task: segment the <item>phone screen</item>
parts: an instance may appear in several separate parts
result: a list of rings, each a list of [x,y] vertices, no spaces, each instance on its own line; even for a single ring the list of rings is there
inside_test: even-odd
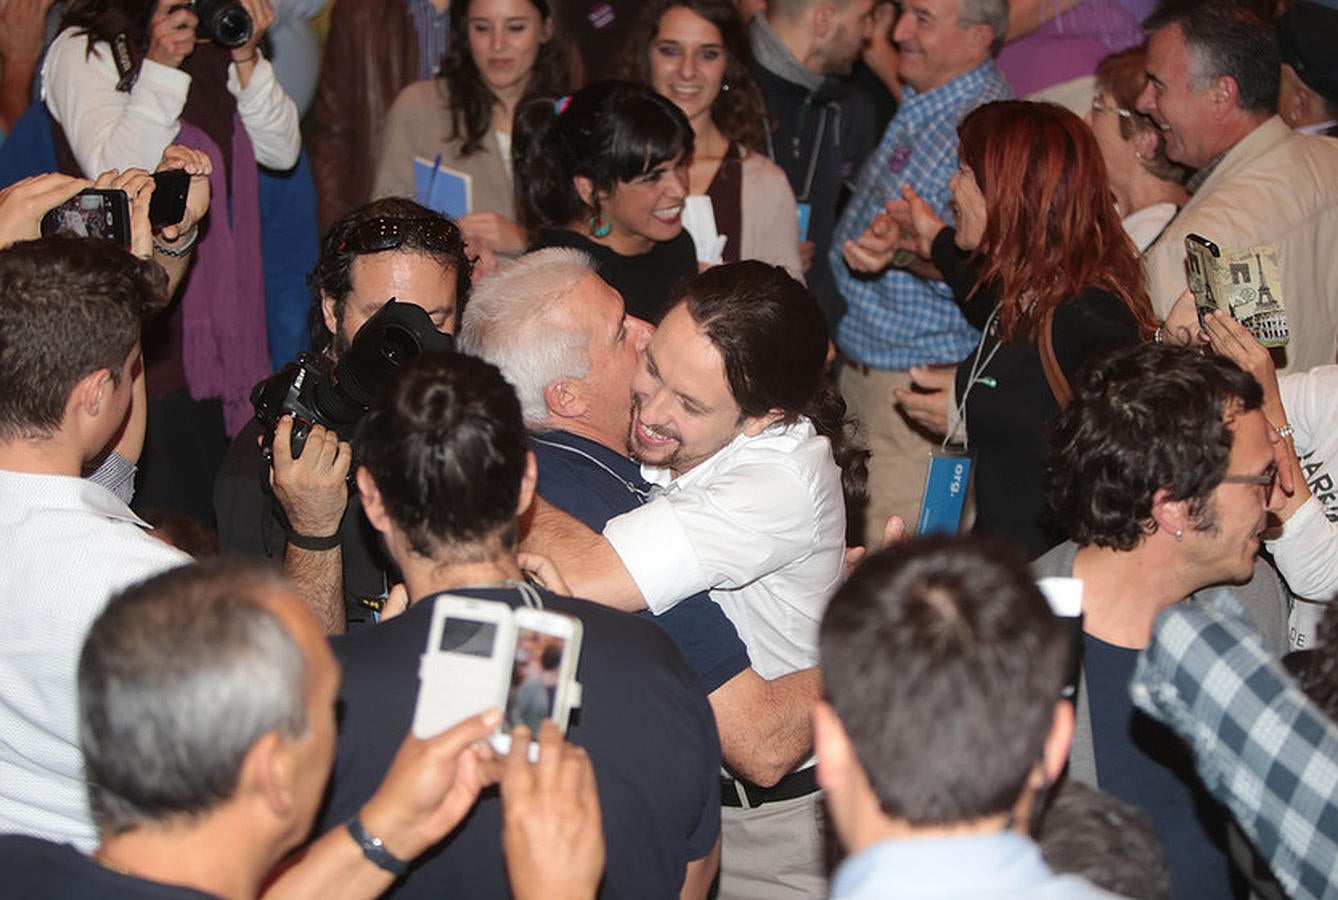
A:
[[[496,639],[496,624],[491,622],[449,617],[444,620],[440,647],[441,651],[481,657],[491,657]]]
[[[119,239],[119,235],[115,234],[113,208],[102,195],[94,193],[81,193],[55,210],[57,232],[78,237],[91,237],[105,239]]]
[[[552,717],[561,666],[567,643],[564,637],[521,627],[518,631],[511,681],[504,713],[504,726],[508,731],[518,725],[525,725],[535,734],[543,719]]]

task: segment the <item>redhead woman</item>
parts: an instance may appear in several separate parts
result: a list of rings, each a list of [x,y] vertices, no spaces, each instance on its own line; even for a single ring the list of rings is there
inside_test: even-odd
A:
[[[850,265],[872,271],[889,262],[898,243],[907,244],[942,271],[967,319],[983,333],[976,350],[957,367],[954,388],[970,449],[976,459],[977,531],[1009,539],[1035,557],[1064,538],[1047,517],[1041,484],[1046,426],[1060,406],[1041,357],[1047,340],[1066,380],[1071,381],[1084,364],[1098,354],[1151,336],[1157,325],[1142,281],[1139,254],[1119,223],[1099,149],[1090,130],[1075,114],[1052,104],[1000,100],[975,109],[960,125],[961,167],[951,181],[956,228],[945,225],[911,190],[845,252]],[[924,422],[947,422],[947,389],[928,395],[897,392],[904,409]]]
[[[794,276],[800,277],[798,218],[793,193],[784,172],[761,151],[764,145],[767,112],[751,73],[751,54],[738,11],[732,0],[655,0],[644,7],[624,51],[623,76],[648,85],[680,107],[694,131],[694,152],[688,170],[689,194],[709,196],[714,211],[716,231],[727,238],[720,262],[755,259],[783,266]],[[715,261],[699,247],[699,259]]]

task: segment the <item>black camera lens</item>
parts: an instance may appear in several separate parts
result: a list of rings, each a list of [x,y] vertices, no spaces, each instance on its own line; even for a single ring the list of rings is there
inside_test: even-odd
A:
[[[253,24],[250,16],[237,0],[196,0],[192,5],[198,18],[197,35],[227,48],[240,47],[252,37]]]

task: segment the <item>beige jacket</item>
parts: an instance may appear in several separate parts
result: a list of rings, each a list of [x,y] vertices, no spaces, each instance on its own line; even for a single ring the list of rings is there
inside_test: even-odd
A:
[[[387,113],[380,157],[373,186],[373,198],[388,196],[415,197],[413,158],[422,157],[432,161],[441,153],[442,165],[472,176],[472,211],[493,211],[512,219],[517,218],[513,188],[507,174],[510,160],[503,160],[494,132],[490,130],[484,136],[481,147],[469,156],[459,156],[462,139],[453,139],[449,93],[444,81],[435,79],[415,82],[402,90]]]

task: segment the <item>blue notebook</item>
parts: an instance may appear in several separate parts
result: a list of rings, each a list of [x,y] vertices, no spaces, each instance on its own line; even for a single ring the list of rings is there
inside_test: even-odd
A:
[[[449,168],[440,164],[440,157],[436,162],[417,156],[414,160],[416,200],[424,206],[455,219],[472,211],[472,176]]]

